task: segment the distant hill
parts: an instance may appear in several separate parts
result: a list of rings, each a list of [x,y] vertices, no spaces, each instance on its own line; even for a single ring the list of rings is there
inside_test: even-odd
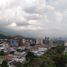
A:
[[[7,38],[8,39],[17,37],[18,38],[26,38],[20,35],[9,35],[6,33],[0,32],[0,39],[6,39]]]
[[[6,39],[8,37],[6,35],[2,34],[0,34],[0,39]]]

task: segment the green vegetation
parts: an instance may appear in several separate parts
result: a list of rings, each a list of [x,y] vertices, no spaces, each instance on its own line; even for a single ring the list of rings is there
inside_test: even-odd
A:
[[[0,51],[0,56],[4,56],[5,55],[4,51]]]
[[[1,65],[1,67],[9,67],[8,64],[9,63],[5,60],[4,60]]]
[[[6,39],[8,37],[6,35],[2,34],[0,34],[0,39]]]
[[[65,56],[64,51],[65,50],[64,46],[56,46],[58,47],[54,47],[48,50],[44,55],[39,57],[35,56],[34,55],[33,53],[29,52],[28,53],[26,56],[26,60],[27,60],[24,65],[24,67],[66,67],[67,61],[67,53]]]

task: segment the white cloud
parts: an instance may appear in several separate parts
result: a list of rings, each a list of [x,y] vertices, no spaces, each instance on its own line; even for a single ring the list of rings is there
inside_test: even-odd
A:
[[[51,10],[55,10],[55,7],[51,6],[52,5],[47,5],[46,8],[47,9],[50,11]]]
[[[16,27],[18,25],[14,22],[10,24],[6,27]]]
[[[38,30],[40,32],[39,35],[41,36],[42,33],[44,37],[45,34],[43,33],[46,33],[46,35],[50,35],[51,37],[51,33],[53,35],[55,35],[55,32],[57,36],[62,35],[64,36],[65,33],[65,36],[67,32],[66,31],[67,25],[66,21],[67,23],[67,6],[66,8],[67,4],[67,0],[19,0],[21,1],[17,0],[0,0],[0,26],[2,27],[0,27],[4,32],[3,28],[6,29],[6,30],[8,33],[7,29],[10,29],[13,33],[15,30],[17,34],[18,33],[17,31],[21,32],[18,34],[22,33],[23,30],[27,36],[26,32],[30,33],[31,36],[34,32],[37,36],[36,32],[37,34]],[[63,32],[64,30],[64,34]]]
[[[63,18],[63,13],[58,11],[55,12],[56,16],[58,22],[62,22]]]

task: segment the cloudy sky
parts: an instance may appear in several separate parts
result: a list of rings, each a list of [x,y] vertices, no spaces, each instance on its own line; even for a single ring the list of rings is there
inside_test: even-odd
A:
[[[59,37],[60,36],[67,36],[67,0],[0,0],[0,31],[9,33],[10,34],[19,34],[25,36],[37,37],[41,37],[50,36],[50,37],[55,36]]]

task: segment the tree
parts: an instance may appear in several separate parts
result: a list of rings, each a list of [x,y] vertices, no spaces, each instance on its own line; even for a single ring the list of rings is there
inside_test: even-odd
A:
[[[53,60],[55,63],[56,67],[66,67],[66,60],[64,56],[65,55],[59,55],[57,54],[54,58],[53,56]]]
[[[59,53],[63,53],[65,49],[64,45],[60,46],[57,46],[56,48],[56,52]]]
[[[25,61],[24,67],[30,67],[30,63],[32,62],[35,57],[33,53],[31,52],[27,52],[26,59],[26,63]]]
[[[5,55],[4,51],[0,51],[0,56],[1,56]]]
[[[34,60],[32,59],[35,57],[33,53],[31,52],[27,52],[26,59],[28,61]]]
[[[16,67],[24,67],[22,63],[18,62],[16,63]]]
[[[63,46],[56,46],[58,47],[54,47],[48,50],[46,54],[46,56],[48,56],[53,62],[54,60],[54,65],[57,67],[66,67],[66,60],[63,52],[64,52],[65,47]]]
[[[67,55],[63,55],[65,54],[63,53],[65,48],[64,46],[56,46],[58,47],[53,47],[50,49],[43,55],[39,57],[34,56],[34,55],[32,52],[28,52],[26,56],[26,61],[27,61],[24,67],[66,67],[67,59]]]
[[[9,63],[5,60],[4,60],[1,65],[1,67],[9,67],[8,64]]]

